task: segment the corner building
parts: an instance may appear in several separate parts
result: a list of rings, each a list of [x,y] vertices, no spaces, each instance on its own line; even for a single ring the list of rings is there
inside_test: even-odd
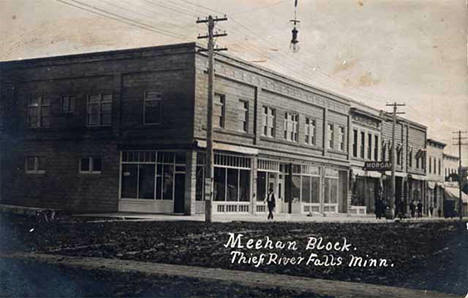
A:
[[[192,214],[204,212],[204,172],[206,141],[207,85],[207,57],[197,52],[196,43],[174,45],[5,62],[0,63],[1,105],[3,128],[1,141],[2,203],[62,209],[77,212],[114,212],[118,211]],[[273,188],[278,198],[276,212],[294,213],[347,213],[350,207],[349,178],[350,103],[346,99],[229,56],[217,55],[216,62],[214,125],[215,170],[213,210],[215,214],[263,213],[267,210],[263,201],[269,187]]]

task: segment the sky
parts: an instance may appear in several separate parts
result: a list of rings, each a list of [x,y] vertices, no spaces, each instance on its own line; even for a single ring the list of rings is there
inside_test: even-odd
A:
[[[446,153],[459,155],[452,139],[456,130],[468,131],[468,97],[467,0],[298,0],[297,12],[300,50],[294,53],[290,48],[292,23],[288,22],[294,17],[294,0],[0,0],[0,61],[11,60],[176,43],[196,41],[198,34],[206,34],[206,25],[196,23],[196,17],[203,18],[210,14],[221,16],[226,13],[228,21],[218,23],[216,28],[229,34],[217,40],[219,46],[228,48],[229,54],[271,69],[318,87],[345,95],[379,109],[390,110],[385,104],[391,102],[406,103],[400,110],[406,113],[404,117],[427,126],[429,137],[447,144]],[[468,146],[464,146],[463,163],[468,165]]]

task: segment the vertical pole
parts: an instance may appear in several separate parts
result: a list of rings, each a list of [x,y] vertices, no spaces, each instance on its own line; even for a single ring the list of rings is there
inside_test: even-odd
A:
[[[289,197],[288,206],[288,213],[291,214],[292,212],[292,202],[293,198],[292,191],[292,181],[293,169],[293,165],[294,164],[290,163],[288,169],[288,177],[289,181],[288,186],[288,199]]]
[[[205,199],[205,222],[211,223],[212,219],[212,205],[213,195],[214,173],[213,164],[214,166],[213,141],[213,109],[214,87],[214,44],[213,37],[214,21],[211,15],[208,18],[208,95],[207,118],[207,141],[206,164],[206,180],[209,184],[207,188]]]
[[[463,218],[462,211],[462,168],[461,157],[462,159],[461,152],[461,139],[462,141],[461,134],[461,130],[459,130],[458,133],[459,159],[459,167],[458,171],[459,185],[459,207],[458,205],[459,217],[460,221],[462,221],[462,216]]]
[[[396,193],[395,189],[396,187],[395,182],[395,178],[396,156],[396,144],[395,139],[396,121],[396,117],[397,107],[396,102],[393,106],[393,112],[392,133],[392,161],[391,182],[391,192],[390,203],[391,217],[393,218],[395,215],[395,211]]]

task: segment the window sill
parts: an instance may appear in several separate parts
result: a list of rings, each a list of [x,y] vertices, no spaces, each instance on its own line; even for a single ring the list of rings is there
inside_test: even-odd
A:
[[[37,171],[26,171],[26,174],[41,175],[45,174],[47,172],[43,170],[39,170]]]
[[[85,171],[80,171],[79,174],[90,175],[97,175],[101,174],[101,171],[91,171],[83,172]]]

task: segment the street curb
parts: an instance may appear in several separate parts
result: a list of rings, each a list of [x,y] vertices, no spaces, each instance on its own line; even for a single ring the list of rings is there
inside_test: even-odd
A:
[[[86,269],[121,272],[122,273],[134,272],[156,277],[163,276],[173,276],[191,278],[208,281],[226,282],[239,284],[245,286],[269,289],[274,288],[286,289],[304,293],[312,293],[340,297],[406,297],[410,298],[417,297],[437,298],[444,297],[459,297],[454,295],[430,291],[426,291],[370,284],[318,279],[280,274],[259,273],[255,272],[191,266],[155,263],[128,260],[88,257],[75,257],[47,254],[25,253],[18,253],[8,254],[0,253],[0,258],[31,260],[43,263]]]

